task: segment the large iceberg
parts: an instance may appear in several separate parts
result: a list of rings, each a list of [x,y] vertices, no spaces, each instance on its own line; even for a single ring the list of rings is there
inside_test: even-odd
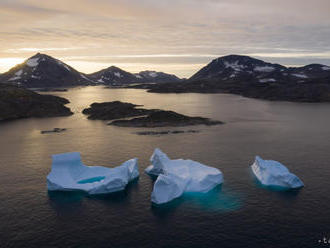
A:
[[[276,186],[289,189],[294,188],[299,188],[304,186],[303,182],[295,175],[291,173],[284,165],[276,161],[270,160],[264,160],[260,157],[256,155],[255,161],[251,167],[254,174],[261,184],[268,186]]]
[[[47,186],[49,191],[74,191],[78,190],[87,192],[89,194],[104,194],[124,190],[127,184],[139,176],[137,159],[135,158],[127,161],[118,167],[110,168],[99,166],[87,166],[82,163],[80,153],[76,152],[71,153],[57,154],[52,156],[52,167],[50,172],[47,177]]]
[[[156,149],[150,159],[152,164],[144,170],[149,174],[159,176],[154,184],[153,191],[151,197],[152,202],[159,204],[163,204],[181,196],[185,192],[198,192],[205,193],[209,191],[219,184],[223,183],[223,176],[220,170],[202,164],[195,161],[179,159],[172,160],[164,153],[160,149]]]

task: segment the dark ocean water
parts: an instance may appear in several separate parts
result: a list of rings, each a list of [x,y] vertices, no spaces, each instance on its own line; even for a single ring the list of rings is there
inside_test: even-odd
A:
[[[330,104],[311,104],[261,101],[233,95],[215,94],[153,94],[133,89],[104,89],[100,87],[75,88],[67,92],[55,93],[69,99],[74,115],[70,117],[20,120],[0,123],[0,247],[199,247],[277,247],[330,247],[329,243],[320,245],[319,240],[330,237]],[[80,193],[47,192],[46,177],[50,170],[52,154],[79,151],[85,164],[90,165],[116,166],[133,157],[139,157],[140,178],[138,182],[130,184],[124,192],[96,197],[90,197]],[[142,171],[149,165],[149,158],[156,147],[160,148],[172,158],[189,158],[220,169],[224,174],[225,183],[206,194],[188,194],[162,207],[155,207],[149,202],[154,181]],[[152,131],[164,130],[195,129],[201,132],[155,136],[141,136],[134,133],[148,129],[123,128],[106,125],[106,122],[88,120],[80,112],[92,102],[111,101],[115,100],[143,104],[147,108],[157,108],[173,110],[183,114],[209,117],[226,122],[225,125],[209,127],[202,126],[179,128],[160,128]],[[289,192],[271,191],[260,186],[252,176],[248,166],[253,163],[255,155],[280,161],[301,178],[306,185],[302,190]],[[64,133],[40,134],[40,130],[48,130],[55,127],[68,128]]]

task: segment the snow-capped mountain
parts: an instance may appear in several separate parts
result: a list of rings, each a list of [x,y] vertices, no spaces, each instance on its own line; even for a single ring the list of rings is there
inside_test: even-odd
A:
[[[141,80],[138,78],[133,74],[125,71],[117,67],[113,66],[110,67],[88,75],[89,78],[100,84],[120,85],[140,82]]]
[[[140,72],[135,74],[136,77],[145,83],[150,83],[150,82],[155,83],[174,82],[178,82],[182,80],[176,76],[172,74],[168,74],[163,72],[149,71],[142,71]]]
[[[261,78],[259,79],[268,78],[272,78],[276,75],[287,68],[278,64],[267,63],[261,60],[260,60],[246,56],[234,55],[229,55],[227,56],[221,57],[214,60],[191,77],[189,80],[213,79],[222,80],[232,80],[246,78],[244,79]]]
[[[180,79],[174,75],[153,71],[144,71],[134,74],[123,70],[117,67],[113,66],[110,67],[91,74],[86,74],[79,72],[73,68],[59,60],[47,55],[38,53],[20,64],[14,67],[7,72],[0,75],[0,83],[9,83],[13,85],[18,85],[30,88],[55,87],[59,87],[94,84],[117,85],[122,85],[136,83],[151,83],[174,82],[180,81]]]
[[[209,80],[220,82],[227,82],[240,81],[257,83],[256,82],[264,83],[304,82],[313,79],[324,79],[330,77],[330,67],[324,65],[314,64],[301,67],[287,67],[277,64],[268,63],[261,60],[246,56],[234,55],[227,56],[221,57],[214,60],[191,77],[188,81]]]
[[[151,71],[142,71],[138,73],[133,74],[114,66],[102,70],[88,75],[88,76],[96,82],[102,84],[118,85],[136,83],[152,83],[173,82],[177,82],[181,80],[174,75],[161,72]]]
[[[248,97],[272,100],[307,102],[330,102],[330,67],[325,65],[315,64],[299,67],[287,67],[277,64],[268,63],[248,56],[230,55],[213,60],[189,79],[185,81],[177,83],[168,83],[152,85],[148,86],[149,92],[164,93],[184,93],[188,92],[201,93],[226,93],[237,94]]]
[[[64,63],[59,60],[47,55],[38,53],[25,61],[21,64],[14,67],[7,72],[0,76],[1,82],[10,84],[19,85],[30,88],[39,87],[59,87],[63,86],[86,85],[94,82],[84,74],[77,71],[71,67]]]

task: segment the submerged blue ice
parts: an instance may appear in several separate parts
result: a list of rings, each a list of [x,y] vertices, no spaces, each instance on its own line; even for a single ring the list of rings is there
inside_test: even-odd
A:
[[[98,177],[94,177],[86,179],[79,181],[77,182],[80,184],[91,183],[101,181],[106,178],[104,176],[100,176]]]

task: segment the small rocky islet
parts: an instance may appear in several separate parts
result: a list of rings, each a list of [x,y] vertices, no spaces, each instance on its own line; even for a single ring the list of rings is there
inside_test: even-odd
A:
[[[202,117],[192,117],[180,114],[173,111],[169,111],[156,109],[150,109],[136,108],[142,106],[118,101],[113,102],[98,103],[94,103],[88,108],[83,110],[83,113],[87,115],[89,119],[100,120],[114,120],[107,125],[111,125],[125,127],[148,127],[146,128],[173,126],[177,127],[181,126],[200,125],[215,125],[224,124],[223,122]],[[129,119],[123,119],[125,118],[131,118]]]
[[[172,126],[177,127],[181,126],[200,125],[205,125],[209,126],[214,125],[225,124],[220,121],[211,120],[207,118],[199,117],[192,117],[184,115],[171,111],[158,110],[151,113],[147,116],[138,117],[126,120],[114,120],[107,125],[111,125],[125,127],[148,127],[146,128],[161,127]]]
[[[42,95],[27,89],[20,87],[12,85],[4,84],[0,84],[0,121],[17,119],[21,118],[38,117],[51,117],[68,116],[73,114],[69,108],[64,105],[70,102],[66,99],[61,97],[50,95]]]
[[[152,112],[152,110],[150,110],[139,108],[141,105],[136,105],[131,103],[127,103],[118,101],[114,101],[112,102],[94,103],[90,105],[90,107],[83,110],[83,114],[88,115],[88,119],[97,120],[113,120],[121,118],[125,118],[139,116],[146,115]]]

